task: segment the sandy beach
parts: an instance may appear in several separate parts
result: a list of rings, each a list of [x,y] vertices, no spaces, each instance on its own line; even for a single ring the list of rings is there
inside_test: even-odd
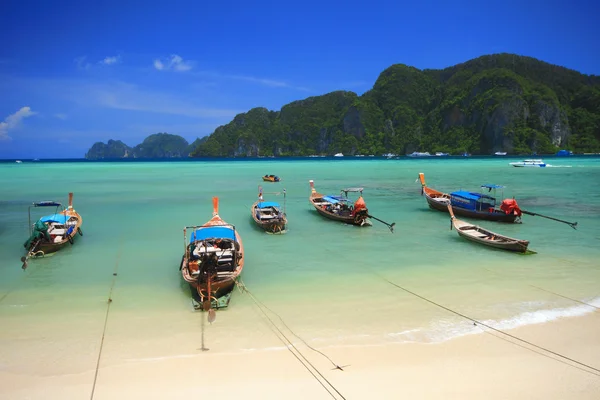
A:
[[[509,338],[498,339],[499,333],[482,333],[434,344],[411,343],[364,346],[332,346],[319,349],[345,370],[336,370],[328,360],[297,340],[293,344],[341,394],[319,378],[330,394],[284,346],[267,349],[230,352],[213,349],[204,352],[199,348],[193,353],[174,352],[165,356],[165,350],[172,346],[169,338],[164,338],[154,358],[147,349],[148,357],[133,359],[123,358],[105,342],[107,357],[101,361],[93,399],[184,399],[195,396],[228,398],[285,399],[317,399],[338,398],[355,399],[376,398],[455,399],[474,398],[501,399],[597,399],[600,395],[600,373],[592,374],[573,367],[573,363]],[[600,312],[596,312],[583,317],[564,318],[550,323],[531,325],[508,331],[513,335],[599,369],[600,346],[598,331]],[[69,374],[53,374],[51,365],[45,374],[14,373],[8,365],[3,365],[0,375],[0,399],[81,399],[90,398],[96,370],[90,361],[90,368]]]

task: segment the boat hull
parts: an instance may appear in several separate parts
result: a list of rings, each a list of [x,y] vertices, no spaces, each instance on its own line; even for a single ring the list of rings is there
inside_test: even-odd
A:
[[[285,233],[287,225],[287,219],[285,214],[281,213],[281,218],[271,220],[267,221],[261,220],[257,218],[257,209],[258,201],[253,204],[251,208],[251,215],[254,222],[258,227],[269,233],[278,234]]]
[[[327,211],[324,207],[320,205],[315,203],[316,199],[324,197],[325,196],[321,194],[316,192],[311,195],[309,200],[312,205],[319,214],[324,217],[331,220],[345,223],[358,226],[370,226],[372,225],[367,216],[368,212],[366,209],[358,215],[351,215],[351,212],[348,212],[348,215],[340,214],[335,213]]]
[[[225,303],[219,302],[219,299],[229,294],[233,289],[238,279],[242,272],[244,264],[244,251],[242,239],[236,230],[234,230],[236,245],[234,251],[234,266],[232,271],[226,276],[217,276],[210,280],[210,296],[209,295],[209,287],[207,283],[202,281],[198,278],[201,275],[194,276],[193,271],[199,271],[199,262],[196,260],[191,260],[187,252],[183,255],[180,267],[181,272],[184,279],[190,286],[194,299],[202,303],[210,297],[211,302],[213,308],[227,307],[228,301]],[[217,214],[206,223],[200,227],[216,227],[220,226],[231,227],[231,225],[222,220]]]
[[[490,212],[489,210],[483,210],[479,211],[466,209],[452,205],[452,210],[456,215],[465,217],[485,220],[499,222],[514,223],[518,217],[516,214],[507,214],[503,211],[495,208]],[[428,187],[423,187],[423,193],[430,208],[447,213],[448,213],[448,204],[450,204],[450,195],[437,191]]]
[[[77,237],[83,235],[81,228],[82,222],[82,218],[73,208],[56,213],[76,219],[76,224],[73,225],[73,229],[71,233],[67,235],[64,235],[63,239],[57,242],[43,240],[39,242],[31,249],[28,250],[32,256],[37,257],[57,252],[66,246],[74,244]],[[53,236],[52,232],[49,233]]]

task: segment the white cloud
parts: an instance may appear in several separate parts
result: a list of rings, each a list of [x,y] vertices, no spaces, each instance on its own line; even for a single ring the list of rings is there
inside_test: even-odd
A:
[[[110,65],[115,64],[120,62],[120,56],[108,56],[99,62],[102,64],[105,65]]]
[[[164,59],[155,59],[153,63],[155,69],[160,70],[172,70],[180,72],[183,72],[191,70],[193,66],[193,62],[189,61],[184,61],[182,57],[178,55],[174,54]]]
[[[62,113],[58,113],[54,114],[54,117],[61,120],[65,120],[69,117],[66,114]]]
[[[74,61],[78,69],[85,70],[89,69],[91,66],[91,65],[88,61],[87,63],[87,58],[86,56],[82,56],[74,59]]]
[[[158,70],[163,70],[165,67],[163,63],[159,60],[158,59],[154,60],[154,67]]]
[[[167,93],[160,91],[144,90],[135,85],[122,82],[114,82],[102,84],[86,84],[63,88],[63,92],[79,103],[86,106],[99,106],[107,108],[123,110],[148,112],[166,114],[186,116],[196,118],[231,118],[240,112],[239,110],[205,107],[198,103],[196,99],[187,98],[184,96]]]
[[[31,108],[27,106],[23,107],[13,114],[12,114],[5,118],[3,122],[0,122],[0,140],[7,140],[11,138],[8,135],[8,131],[12,129],[17,127],[23,119],[37,114],[31,110]]]

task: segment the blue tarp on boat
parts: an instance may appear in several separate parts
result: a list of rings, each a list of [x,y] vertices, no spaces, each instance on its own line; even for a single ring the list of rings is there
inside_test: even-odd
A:
[[[257,205],[257,207],[261,209],[271,207],[278,208],[280,207],[279,203],[270,201],[266,202],[259,202]]]
[[[323,197],[323,200],[327,201],[333,204],[334,204],[345,201],[344,200],[344,199],[339,196],[333,196],[329,195]]]
[[[190,237],[190,244],[198,240],[202,240],[212,238],[221,238],[235,240],[235,233],[233,228],[224,226],[215,226],[211,227],[205,227],[197,229]]]
[[[495,198],[483,194],[464,191],[457,191],[451,193],[451,202],[452,206],[464,208],[472,210],[487,210],[491,208],[495,207]]]
[[[453,197],[459,197],[467,199],[476,201],[480,199],[482,195],[478,193],[474,193],[465,191],[456,191],[451,193],[452,198]]]
[[[45,216],[39,219],[43,222],[55,222],[61,224],[65,224],[69,217],[62,214],[52,214],[54,215]]]

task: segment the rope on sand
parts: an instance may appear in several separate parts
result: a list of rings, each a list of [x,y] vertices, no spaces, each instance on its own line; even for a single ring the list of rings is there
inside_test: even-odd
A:
[[[98,376],[99,368],[103,347],[107,325],[110,308],[112,301],[112,293],[117,279],[119,263],[122,252],[122,241],[118,241],[121,243],[115,264],[113,272],[113,277],[111,285],[107,302],[107,306],[104,324],[100,345],[100,347],[95,370],[95,374],[91,393],[90,400],[93,400]]]
[[[533,347],[551,354],[562,359],[564,359],[555,361],[565,362],[563,360],[566,360],[578,365],[567,364],[599,377],[600,377],[600,369],[594,367],[566,356],[523,339],[486,324],[459,312],[451,309],[424,297],[401,286],[391,281],[375,272],[372,272],[391,285],[425,301],[436,306],[468,320],[474,323],[475,326],[483,326],[493,331]],[[587,368],[587,369],[580,368],[579,366]]]
[[[291,353],[331,396],[332,398],[336,399],[335,392],[341,399],[346,400],[346,399],[334,385],[328,380],[323,375],[298,349],[290,340],[273,321],[264,310],[265,309],[270,311],[281,319],[276,313],[269,309],[254,296],[247,288],[244,283],[240,281],[236,281],[236,284],[241,291],[247,293],[261,312],[270,323],[271,325],[271,329]],[[314,349],[312,349],[327,357],[331,363],[337,367],[333,369],[339,369],[343,371],[342,367],[337,366],[334,362],[322,353]],[[297,338],[298,336],[290,330]],[[333,389],[334,393],[329,388]],[[311,349],[313,348],[307,345]],[[304,340],[300,339],[305,343]]]

